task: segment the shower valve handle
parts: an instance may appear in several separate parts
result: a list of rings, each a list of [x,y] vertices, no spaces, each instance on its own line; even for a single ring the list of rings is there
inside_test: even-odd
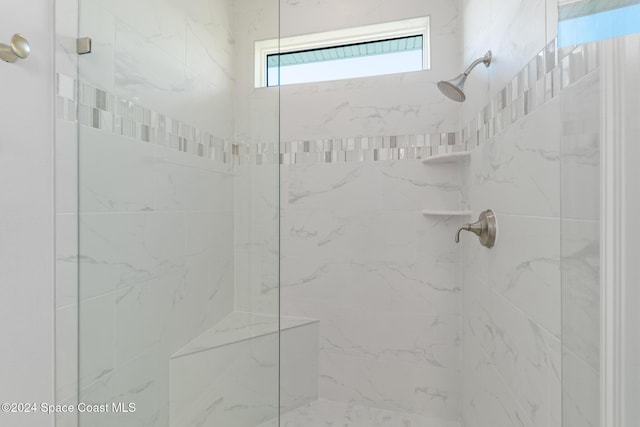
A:
[[[479,237],[480,243],[484,246],[489,248],[493,247],[496,239],[497,229],[497,225],[495,213],[491,210],[486,210],[480,214],[479,220],[474,223],[465,224],[458,229],[455,238],[456,243],[460,243],[460,235],[462,231],[468,231],[473,233]]]

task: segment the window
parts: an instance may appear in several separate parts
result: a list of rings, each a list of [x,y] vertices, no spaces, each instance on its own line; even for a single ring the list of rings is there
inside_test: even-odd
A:
[[[640,33],[640,0],[619,0],[613,1],[591,0],[560,0],[559,7],[558,42],[559,47],[563,47],[592,42],[603,39],[622,36],[631,34]]]
[[[420,18],[330,32],[285,38],[278,40],[261,41],[256,43],[256,87],[261,87],[342,79],[423,70],[429,68],[429,42],[428,31],[429,17]]]

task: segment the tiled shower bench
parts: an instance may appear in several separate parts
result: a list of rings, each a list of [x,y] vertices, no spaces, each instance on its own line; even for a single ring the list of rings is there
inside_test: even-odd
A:
[[[291,317],[280,317],[281,341],[278,341],[278,317],[241,312],[233,312],[173,354],[170,360],[170,413],[171,427],[214,427],[255,426],[278,415],[278,395],[280,391],[280,405],[282,412],[287,412],[318,398],[318,367],[319,325],[317,320]],[[280,390],[275,387],[280,376]]]

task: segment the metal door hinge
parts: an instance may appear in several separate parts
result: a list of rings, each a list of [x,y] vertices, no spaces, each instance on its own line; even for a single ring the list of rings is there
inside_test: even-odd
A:
[[[92,42],[91,38],[87,37],[82,37],[84,38],[78,38],[77,41],[77,54],[82,55],[91,53],[92,49]]]

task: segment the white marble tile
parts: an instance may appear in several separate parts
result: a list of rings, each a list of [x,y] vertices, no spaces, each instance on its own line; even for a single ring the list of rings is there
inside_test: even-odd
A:
[[[491,22],[491,0],[462,0],[461,5],[461,24],[460,35],[462,60],[458,70],[445,79],[453,78],[460,73],[474,60],[483,56],[486,51],[493,49],[490,39],[490,26],[487,24]],[[469,122],[472,118],[476,117],[478,113],[489,101],[489,87],[492,71],[478,67],[469,77],[465,85],[465,93],[468,99],[461,105],[462,117],[461,121],[463,125]]]
[[[487,349],[490,359],[514,394],[515,398],[534,425],[539,426],[546,426],[548,421],[549,405],[548,384],[549,378],[548,374],[549,370],[548,342],[551,336],[539,326],[525,316],[522,312],[511,306],[499,296],[493,298],[491,315],[493,322],[493,339]]]
[[[492,208],[499,214],[515,214],[535,216],[556,217],[560,215],[560,139],[561,125],[559,100],[552,100],[504,131],[472,153],[469,171],[471,181],[468,196],[468,204],[477,209]]]
[[[262,336],[276,333],[279,327],[283,331],[313,324],[318,320],[298,317],[283,317],[265,315],[248,312],[233,311],[201,334],[191,339],[188,344],[173,353],[172,357],[177,358],[186,356],[206,350],[214,350],[225,345],[231,344]]]
[[[460,427],[459,421],[451,421],[439,418],[404,412],[398,412],[356,404],[336,402],[324,399],[319,399],[294,411],[284,413],[281,417],[280,426],[285,427],[370,427],[374,426],[395,427]],[[261,425],[258,427],[278,427],[278,420],[272,420]]]
[[[560,339],[552,338],[549,341],[549,385],[549,427],[562,427],[563,404],[562,397],[563,384],[562,369],[562,352]]]
[[[459,368],[460,357],[459,338],[459,318],[457,314],[397,313],[371,309],[367,307],[337,307],[331,303],[323,303],[291,301],[284,299],[282,307],[282,311],[288,314],[320,319],[320,350],[338,354],[370,358],[381,361],[394,362],[408,362],[428,365],[438,368]]]
[[[285,413],[318,399],[319,389],[319,323],[315,322],[295,326],[283,329],[280,335],[280,371],[279,375],[280,387],[280,412]],[[292,318],[285,322],[291,324]]]
[[[56,174],[55,178],[56,192],[56,213],[77,213],[78,197],[77,191],[78,179],[78,127],[76,123],[69,122],[61,120],[56,120],[56,149],[55,160]]]
[[[158,345],[164,340],[167,340],[166,334],[170,331],[170,322],[177,321],[188,323],[187,318],[179,320],[170,315],[173,308],[173,298],[183,279],[181,271],[123,289],[116,294],[115,303],[114,336],[113,350],[115,366],[120,366],[140,355],[153,350],[165,355],[169,352]]]
[[[562,222],[562,303],[563,317],[562,330],[563,346],[585,361],[594,369],[598,370],[600,365],[600,261],[600,222],[588,221],[573,221],[567,220]]]
[[[492,307],[492,291],[488,284],[480,281],[465,281],[462,296],[462,303],[461,314],[465,346],[468,339],[474,339],[476,344],[485,351],[490,350],[494,340],[494,331]],[[468,349],[463,346],[463,351],[462,356],[465,361],[479,357],[476,352],[477,348],[473,346]]]
[[[136,412],[122,413],[115,412],[101,413],[86,413],[79,414],[79,425],[90,425],[98,427],[104,427],[116,425],[130,427],[158,427],[167,425],[166,420],[159,417],[161,407],[169,402],[166,396],[161,395],[161,384],[168,378],[168,365],[155,348],[131,361],[126,364],[112,371],[108,372],[91,384],[81,388],[79,402],[101,404],[114,402],[135,403]]]
[[[144,142],[134,141],[126,137],[91,128],[79,126],[79,135],[81,146],[79,154],[79,179],[80,187],[79,202],[82,212],[129,212],[158,210],[154,198],[154,171],[160,161],[162,147]]]
[[[153,188],[151,195],[154,199],[154,204],[159,210],[168,211],[206,211],[229,212],[233,211],[234,191],[234,177],[230,174],[201,169],[173,162],[170,157],[163,156],[161,161],[156,167],[152,174]]]
[[[448,131],[457,127],[459,106],[444,99],[433,83],[444,78],[449,78],[460,72],[458,56],[458,35],[460,14],[457,3],[445,1],[422,2],[411,0],[393,4],[382,1],[358,1],[347,3],[332,0],[319,2],[286,2],[281,5],[281,32],[283,36],[318,32],[424,16],[430,16],[431,60],[431,69],[420,72],[282,87],[282,109],[284,117],[302,118],[284,122],[281,130],[285,140],[326,137],[330,135],[351,136],[386,134],[418,133],[428,131]]]
[[[382,162],[378,165],[381,174],[380,185],[380,190],[383,210],[402,211],[419,211],[424,209],[439,210],[445,210],[458,209],[460,202],[460,169],[454,165],[425,165],[420,160],[412,161]]]
[[[112,374],[114,367],[114,353],[115,295],[112,293],[81,302],[78,314],[78,373],[80,388],[84,388],[96,381],[103,381]],[[78,397],[82,402],[82,396]]]
[[[337,211],[360,212],[371,212],[380,208],[380,195],[377,189],[380,182],[380,174],[375,166],[362,163],[342,163],[340,164],[321,164],[297,165],[289,167],[288,196],[283,202],[284,208],[309,209],[316,209],[322,206],[326,207],[330,206]]]
[[[220,138],[227,139],[233,134],[233,110],[226,106],[234,94],[229,87],[216,86],[199,78],[188,69],[184,63],[167,55],[165,51],[150,42],[126,24],[116,21],[116,47],[118,54],[115,58],[115,70],[116,94],[121,97],[180,121],[207,131]]]
[[[256,338],[171,360],[171,426],[242,425],[255,425],[276,417],[278,412],[278,335],[273,334]]]
[[[78,381],[78,305],[69,305],[65,307],[56,309],[56,403],[60,403],[65,400],[77,398]]]
[[[185,26],[186,8],[183,2],[175,0],[140,0],[133,3],[123,0],[112,1],[108,0],[91,1],[134,29],[148,42],[165,51],[167,55],[184,62],[185,54]]]
[[[480,282],[464,283],[462,315],[464,332],[463,356],[465,364],[477,362],[480,357],[485,358],[490,367],[485,373],[486,378],[495,377],[490,381],[504,383],[499,387],[508,389],[509,398],[507,402],[503,396],[500,403],[509,411],[519,413],[516,418],[525,419],[532,425],[541,426],[546,425],[552,407],[549,399],[550,391],[559,380],[553,376],[558,374],[553,364],[550,347],[557,340],[539,325],[529,319],[528,315],[513,305],[501,295],[496,293],[487,285]],[[464,410],[465,418],[472,417],[474,412],[466,400]],[[469,372],[466,364],[463,380],[466,385]],[[486,424],[478,423],[480,427]]]
[[[89,84],[113,94],[116,88],[115,81],[116,35],[115,29],[116,21],[113,12],[103,6],[108,2],[99,3],[91,0],[82,0],[79,15],[78,27],[80,37],[90,37],[92,41],[92,54],[78,57],[78,76],[81,83]]]
[[[600,376],[598,372],[594,370],[589,365],[569,351],[563,348],[562,355],[562,397],[563,407],[562,416],[562,427],[595,427],[600,425]]]
[[[549,219],[504,215],[498,215],[498,239],[492,255],[491,274],[491,283],[494,289],[521,310],[525,312],[531,320],[559,338],[561,334],[561,286],[560,251],[560,221],[556,219]]]
[[[179,287],[174,290],[170,314],[171,322],[165,345],[171,354],[230,312],[233,308],[233,300],[234,296],[232,262],[221,266],[215,274],[211,274],[207,264],[200,264],[188,265],[185,278],[181,282]]]
[[[234,312],[197,338],[171,357],[171,425],[254,425],[277,415],[278,384],[280,384],[280,406],[283,411],[288,411],[318,398],[318,322],[308,319],[284,317],[280,319],[281,332],[278,336],[278,317],[257,315],[250,313]],[[280,370],[278,375],[278,357],[280,357]]]
[[[228,86],[234,86],[234,54],[235,50],[234,31],[234,3],[228,0],[218,1],[197,0],[189,2],[186,6],[186,63],[193,71],[209,81],[223,83]]]
[[[74,214],[60,214],[55,216],[56,222],[56,274],[56,286],[55,290],[56,300],[56,307],[59,308],[70,305],[77,304],[78,298],[78,217]]]
[[[84,284],[80,289],[80,299],[83,300],[165,275],[166,273],[184,269],[184,245],[176,245],[175,242],[182,242],[184,238],[184,218],[181,214],[159,213],[130,213],[128,214],[91,214],[81,215],[80,224],[80,283]]]
[[[274,315],[278,312],[279,296],[279,273],[278,269],[280,253],[279,247],[280,235],[279,225],[278,178],[279,173],[277,163],[259,166],[243,165],[236,168],[235,229],[236,250],[235,254],[236,266],[235,272],[236,288],[236,309]]]
[[[68,76],[76,77],[78,72],[78,58],[76,41],[78,37],[78,2],[71,0],[61,0],[55,3],[55,63],[56,73],[61,73]]]
[[[457,128],[459,106],[443,97],[433,82],[438,80],[428,71],[299,85],[281,86],[281,114],[288,119],[281,127],[282,137],[284,141],[326,138],[330,136],[350,137],[378,135],[399,135],[438,132],[447,132]]]
[[[61,412],[55,415],[55,427],[79,427],[78,421],[78,413],[76,412],[70,413],[72,412]],[[71,399],[73,400],[62,401],[61,404],[66,405],[77,405],[77,399]]]
[[[491,268],[495,261],[495,251],[490,250],[480,245],[477,239],[472,235],[466,235],[462,234],[460,241],[460,268],[459,272],[460,276],[460,281],[464,298],[469,287],[475,286],[478,282],[489,287],[492,269]],[[464,218],[463,221],[469,220],[473,221],[474,219],[479,217],[480,211],[472,212],[470,219]]]
[[[506,427],[534,427],[527,414],[515,400],[514,395],[478,344],[474,337],[465,337],[464,346],[465,358],[463,375],[464,391],[463,413],[462,422],[465,427],[483,427],[487,426]]]
[[[491,20],[483,29],[489,33],[489,45],[484,49],[491,49],[494,56],[490,70],[490,95],[495,94],[499,91],[546,46],[546,0],[520,0],[506,2],[502,0],[491,0]]]
[[[563,91],[560,97],[563,123],[561,153],[561,165],[562,211],[563,217],[570,219],[579,219],[598,220],[600,215],[600,123],[601,119],[600,92],[600,80],[598,72],[594,72],[575,84]]]
[[[179,426],[194,425],[255,425],[277,415],[278,393],[278,384],[280,384],[280,404],[283,410],[290,410],[316,399],[318,394],[318,323],[309,319],[281,318],[281,333],[278,337],[278,317],[257,315],[250,313],[234,312],[179,351],[171,358],[171,425]],[[280,382],[278,382],[278,362],[280,350]]]
[[[322,398],[403,412],[408,412],[436,417],[451,421],[457,420],[460,412],[460,391],[457,381],[459,373],[456,369],[442,369],[420,364],[378,361],[371,359],[339,355],[329,352],[320,352],[320,394]]]
[[[397,312],[430,313],[457,313],[459,309],[459,288],[457,283],[433,282],[425,273],[429,270],[405,264],[389,264],[380,262],[372,264],[353,263],[349,264],[324,262],[313,258],[298,258],[290,257],[282,260],[282,291],[283,305],[292,300],[317,300],[331,303],[341,307],[365,306],[370,309]]]

